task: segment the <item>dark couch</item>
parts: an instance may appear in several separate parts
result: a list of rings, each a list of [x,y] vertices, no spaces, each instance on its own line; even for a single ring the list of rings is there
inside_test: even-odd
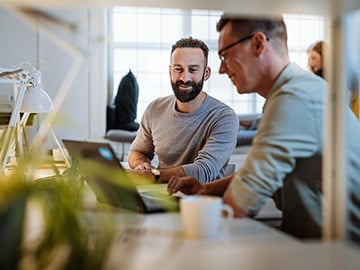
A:
[[[239,114],[239,128],[236,147],[238,147],[246,145],[251,145],[253,138],[255,135],[257,131],[257,127],[262,115],[261,113],[255,113],[253,114]]]

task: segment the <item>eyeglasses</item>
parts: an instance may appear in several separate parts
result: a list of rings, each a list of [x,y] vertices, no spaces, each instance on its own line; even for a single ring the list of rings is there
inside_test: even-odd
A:
[[[222,49],[218,51],[218,54],[221,61],[223,62],[225,61],[225,57],[226,56],[222,55],[226,50],[228,50],[236,45],[245,41],[252,38],[255,35],[253,34],[246,36],[237,41],[232,43],[228,45]]]

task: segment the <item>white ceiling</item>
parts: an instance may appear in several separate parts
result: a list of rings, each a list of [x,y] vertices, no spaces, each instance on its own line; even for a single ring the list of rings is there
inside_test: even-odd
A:
[[[315,14],[324,15],[341,15],[349,11],[360,9],[360,0],[176,0],[89,0],[4,0],[0,0],[0,4],[9,5],[17,5],[40,8],[55,7],[69,7],[73,8],[78,7],[100,7],[116,5],[133,6],[163,7],[168,8],[203,9],[208,9],[232,12],[243,14],[250,14],[293,13]]]

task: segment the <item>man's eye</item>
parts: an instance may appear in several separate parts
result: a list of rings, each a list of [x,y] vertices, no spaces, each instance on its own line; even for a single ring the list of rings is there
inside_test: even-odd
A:
[[[194,68],[193,68],[189,69],[190,74],[191,73],[195,73],[198,72],[198,69]]]
[[[182,69],[180,68],[174,68],[173,71],[177,73],[181,73],[182,71]]]

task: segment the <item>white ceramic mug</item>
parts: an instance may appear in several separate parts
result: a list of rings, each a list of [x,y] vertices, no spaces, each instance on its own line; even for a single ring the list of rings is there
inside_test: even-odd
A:
[[[182,222],[184,236],[187,238],[199,239],[200,238],[214,239],[218,237],[219,232],[233,217],[233,209],[229,206],[223,203],[222,198],[213,196],[197,195],[191,195],[180,198],[180,211]],[[223,218],[223,211],[226,214]]]

